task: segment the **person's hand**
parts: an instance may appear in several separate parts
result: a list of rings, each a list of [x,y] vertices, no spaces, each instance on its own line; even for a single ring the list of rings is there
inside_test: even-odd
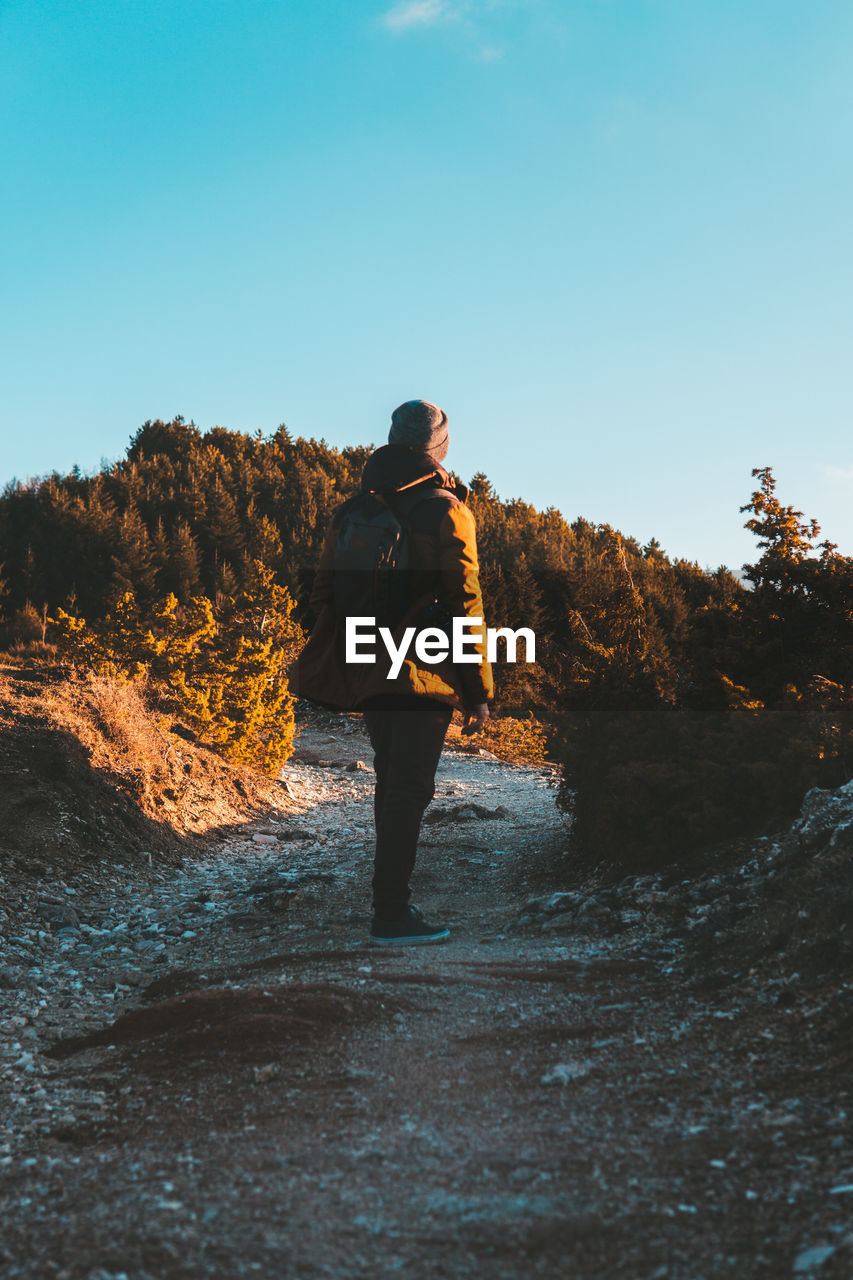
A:
[[[470,736],[482,730],[486,721],[489,717],[489,711],[487,703],[483,703],[474,705],[466,710],[462,733],[463,736]]]

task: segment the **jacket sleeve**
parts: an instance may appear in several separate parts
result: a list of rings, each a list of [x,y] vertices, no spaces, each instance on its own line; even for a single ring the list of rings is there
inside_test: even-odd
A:
[[[479,662],[457,664],[456,668],[463,686],[467,706],[484,702],[493,696],[494,690],[491,668],[486,655],[486,629],[480,583],[474,516],[462,502],[453,504],[442,519],[439,531],[439,569],[442,600],[454,617],[480,618],[480,627],[468,630],[473,649],[479,656]]]
[[[333,603],[334,598],[333,585],[333,569],[334,555],[337,537],[336,530],[332,522],[327,530],[319,562],[315,575],[309,602],[309,608],[316,618],[324,606]]]

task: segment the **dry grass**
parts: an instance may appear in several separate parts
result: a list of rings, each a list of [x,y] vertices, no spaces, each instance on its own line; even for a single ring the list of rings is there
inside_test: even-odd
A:
[[[57,650],[55,645],[47,643],[39,639],[18,639],[9,646],[8,655],[18,662],[52,663],[57,658]]]
[[[161,802],[172,781],[169,758],[174,748],[173,738],[150,707],[147,689],[143,681],[119,681],[103,676],[89,675],[76,680],[66,680],[45,690],[43,707],[57,726],[70,732],[81,742],[94,769],[109,775],[136,799],[143,811],[151,815]]]
[[[171,732],[171,721],[162,715],[144,681],[117,680],[103,675],[74,675],[49,662],[23,661],[10,653],[0,667],[0,740],[5,790],[10,804],[22,805],[29,790],[33,790],[32,802],[27,805],[27,827],[44,826],[38,833],[47,843],[53,802],[62,793],[61,809],[82,814],[85,808],[102,825],[110,822],[111,798],[124,798],[138,814],[178,837],[196,835],[242,823],[283,802],[282,789],[273,780],[247,767],[229,765],[218,756]]]

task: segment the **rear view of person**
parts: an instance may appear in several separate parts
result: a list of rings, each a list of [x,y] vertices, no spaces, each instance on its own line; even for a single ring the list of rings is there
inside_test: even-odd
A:
[[[371,454],[363,473],[361,491],[338,509],[327,532],[309,604],[317,621],[289,679],[294,693],[333,708],[363,712],[374,753],[376,848],[374,866],[372,940],[380,945],[408,945],[441,941],[449,935],[448,928],[427,922],[410,902],[410,885],[423,813],[435,794],[435,774],[454,707],[464,712],[464,734],[477,732],[485,722],[494,685],[487,657],[474,519],[466,504],[468,491],[441,466],[449,447],[447,415],[428,401],[412,400],[394,410],[388,443]],[[479,620],[467,624],[469,660],[463,663],[422,661],[410,647],[394,676],[387,647],[377,643],[374,661],[346,661],[346,618],[355,614],[387,619],[397,647],[407,628],[435,627],[449,634],[453,617]],[[400,530],[386,573],[353,569],[352,546],[370,549],[371,520]],[[378,581],[391,585],[383,594],[376,590]]]

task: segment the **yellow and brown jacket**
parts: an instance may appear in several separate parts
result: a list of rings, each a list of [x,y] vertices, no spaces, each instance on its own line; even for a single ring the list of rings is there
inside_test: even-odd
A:
[[[398,445],[386,445],[372,453],[363,472],[362,490],[387,496],[393,507],[394,494],[407,495],[409,538],[409,608],[393,633],[396,643],[407,626],[424,627],[424,610],[437,598],[449,615],[483,619],[474,518],[466,505],[467,487],[454,482],[435,460]],[[335,613],[333,581],[337,526],[334,518],[327,532],[310,599],[310,608],[316,619],[311,635],[290,673],[290,686],[295,695],[343,710],[355,710],[367,699],[386,694],[421,695],[465,710],[494,696],[491,669],[486,657],[485,625],[470,630],[472,646],[479,655],[479,663],[454,665],[449,659],[436,665],[420,664],[412,646],[396,679],[387,679],[391,663],[383,643],[377,642],[375,664],[346,664],[344,656],[344,624]],[[421,489],[424,499],[411,506],[412,497]]]

